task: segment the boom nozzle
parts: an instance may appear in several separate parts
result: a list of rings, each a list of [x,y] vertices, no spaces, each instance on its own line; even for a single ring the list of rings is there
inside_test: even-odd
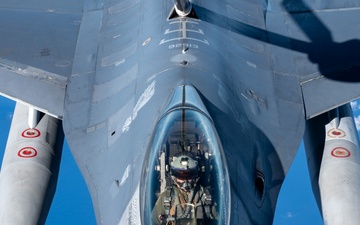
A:
[[[184,17],[188,15],[191,11],[192,9],[192,5],[190,1],[188,0],[173,0],[175,7],[176,12],[179,16]]]

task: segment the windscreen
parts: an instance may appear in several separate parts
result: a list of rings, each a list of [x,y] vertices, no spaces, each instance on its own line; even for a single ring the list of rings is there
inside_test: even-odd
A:
[[[142,218],[142,224],[200,224],[206,224],[221,225],[229,224],[230,200],[229,180],[226,166],[220,142],[214,127],[210,119],[204,113],[192,108],[180,107],[170,111],[159,121],[152,138],[153,142],[149,146],[147,154],[147,159],[144,165],[141,196]]]

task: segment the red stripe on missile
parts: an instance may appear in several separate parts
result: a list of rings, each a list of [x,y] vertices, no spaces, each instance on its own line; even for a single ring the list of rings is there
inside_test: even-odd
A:
[[[345,149],[347,148],[340,147],[336,147],[338,148],[334,148],[331,152],[331,155],[338,158],[346,158],[350,156],[351,155],[349,150]]]
[[[35,128],[31,129],[29,128],[25,130],[22,133],[22,137],[27,138],[36,138],[40,136],[41,135],[40,131]]]
[[[18,155],[19,157],[26,158],[31,158],[36,156],[37,155],[37,151],[34,148],[30,147],[26,147],[22,148],[20,151],[19,149]]]

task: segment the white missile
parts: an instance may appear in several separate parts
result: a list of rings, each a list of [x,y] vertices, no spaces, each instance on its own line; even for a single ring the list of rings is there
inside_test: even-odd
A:
[[[34,111],[23,105],[17,103],[16,105],[1,169],[0,184],[0,224],[15,225],[33,225],[44,224],[55,192],[63,142],[63,133],[61,129],[61,121],[46,115],[34,120],[34,114],[41,115]],[[29,116],[29,112],[34,113]],[[29,127],[30,122],[33,127]]]
[[[357,134],[351,109],[348,104],[337,109],[329,124],[326,125],[326,138],[319,176],[319,184],[321,200],[322,211],[324,223],[328,225],[360,225],[360,166],[359,143]]]

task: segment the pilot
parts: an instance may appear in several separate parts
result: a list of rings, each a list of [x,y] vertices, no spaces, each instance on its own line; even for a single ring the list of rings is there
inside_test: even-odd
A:
[[[209,190],[198,184],[199,178],[199,173],[198,162],[192,154],[187,152],[188,153],[181,153],[174,156],[170,164],[171,180],[169,187],[161,194],[156,203],[152,212],[153,219],[153,223],[157,225],[173,225],[177,220],[176,224],[182,224],[181,221],[186,221],[186,224],[195,224],[199,225],[206,224],[211,224],[211,221],[217,220],[216,203],[213,202]]]

